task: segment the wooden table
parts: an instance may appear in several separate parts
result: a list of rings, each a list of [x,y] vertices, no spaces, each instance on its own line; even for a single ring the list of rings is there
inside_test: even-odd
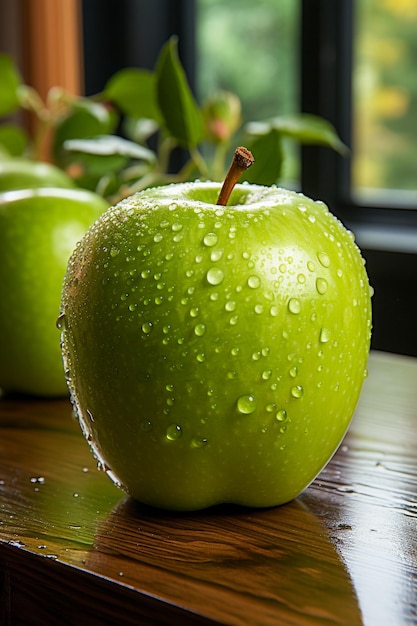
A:
[[[265,510],[250,510],[234,507],[218,507],[209,511],[190,514],[170,514],[149,509],[126,498],[95,465],[67,401],[40,401],[3,398],[0,403],[0,624],[33,626],[159,624],[299,625],[362,624],[373,626],[417,624],[417,359],[374,352],[370,357],[369,372],[350,431],[333,460],[301,497],[286,506]]]

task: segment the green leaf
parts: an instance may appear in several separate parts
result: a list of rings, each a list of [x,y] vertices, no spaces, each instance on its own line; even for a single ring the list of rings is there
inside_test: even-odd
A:
[[[279,132],[271,127],[265,134],[261,134],[250,142],[247,142],[247,146],[254,156],[254,163],[243,175],[244,179],[249,182],[268,186],[276,183],[280,177],[282,169],[283,159],[282,141]]]
[[[0,126],[0,144],[10,156],[17,157],[15,156],[20,156],[24,153],[28,140],[24,131],[18,126],[10,124],[5,124]]]
[[[283,135],[293,139],[302,144],[311,144],[327,146],[342,154],[346,154],[348,150],[347,146],[340,139],[333,125],[329,122],[321,117],[310,114],[300,114],[280,116],[265,122],[252,122],[247,125],[246,130],[249,134],[260,135],[267,133],[272,128],[278,131]]]
[[[14,66],[12,59],[7,54],[0,54],[0,115],[7,115],[15,110],[19,107],[19,99],[18,90],[21,83],[20,77]]]
[[[157,82],[157,99],[167,131],[182,146],[188,148],[195,148],[204,136],[204,130],[201,112],[193,96],[187,80],[185,72],[179,60],[177,50],[177,39],[174,37],[169,40],[163,48],[158,59],[156,72]]]
[[[53,149],[54,158],[57,164],[65,168],[68,164],[68,153],[64,148],[64,144],[67,140],[76,139],[92,138],[98,135],[105,135],[113,132],[117,126],[118,118],[113,111],[109,110],[105,105],[93,102],[87,99],[80,99],[74,103],[67,116],[60,121],[55,130]]]
[[[117,105],[122,112],[126,115],[137,118],[147,118],[159,121],[161,117],[156,98],[156,77],[154,73],[148,70],[133,68],[126,68],[121,70],[112,76],[107,83],[100,97],[101,97]]]
[[[88,139],[77,139],[67,140],[64,144],[65,149],[71,151],[82,152],[88,154],[100,156],[106,156],[119,155],[139,160],[144,160],[153,163],[156,159],[155,153],[145,147],[118,136],[112,135],[103,135]]]

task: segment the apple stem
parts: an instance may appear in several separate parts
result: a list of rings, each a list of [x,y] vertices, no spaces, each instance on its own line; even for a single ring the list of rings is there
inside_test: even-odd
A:
[[[254,159],[252,153],[244,147],[238,147],[235,151],[232,162],[226,176],[217,201],[217,205],[226,206],[232,191],[235,185],[243,172],[247,169],[254,163]]]

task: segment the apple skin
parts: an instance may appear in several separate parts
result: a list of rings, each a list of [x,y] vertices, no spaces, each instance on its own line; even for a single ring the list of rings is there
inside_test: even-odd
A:
[[[0,160],[0,192],[18,189],[48,187],[75,188],[76,186],[72,179],[63,171],[57,167],[48,163],[36,162],[25,159],[16,158],[14,159]]]
[[[68,394],[62,361],[62,356],[56,322],[59,313],[62,285],[68,261],[77,241],[82,238],[88,228],[108,207],[108,203],[95,193],[74,189],[43,188],[0,193],[0,388],[7,392],[18,392],[43,396],[56,396]]]
[[[165,509],[194,510],[225,502],[260,507],[282,504],[298,496],[325,466],[341,442],[351,420],[366,373],[371,331],[371,293],[364,263],[352,236],[324,205],[295,192],[246,184],[236,186],[227,207],[216,206],[220,185],[196,182],[157,188],[136,194],[108,210],[91,228],[70,259],[63,290],[62,309],[63,320],[62,343],[72,401],[82,429],[98,461],[114,481],[138,501]]]

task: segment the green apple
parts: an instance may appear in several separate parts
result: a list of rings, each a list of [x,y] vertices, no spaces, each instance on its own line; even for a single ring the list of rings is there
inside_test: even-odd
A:
[[[62,284],[69,257],[77,242],[93,222],[109,206],[106,201],[94,193],[75,189],[44,188],[31,190],[11,191],[0,194],[0,386],[3,390],[49,396],[64,395],[67,391],[56,323],[59,312]]]
[[[62,170],[52,164],[32,161],[27,159],[13,158],[14,159],[0,160],[0,192],[17,189],[48,187],[74,188],[75,185],[71,178]]]
[[[111,208],[93,225],[75,251],[68,266],[62,297],[63,351],[71,397],[83,431],[102,468],[133,497],[147,504],[169,509],[194,510],[225,502],[257,507],[282,504],[298,496],[323,468],[339,445],[350,423],[366,373],[371,331],[371,294],[364,263],[353,237],[322,203],[280,188],[241,184],[234,187],[228,207],[217,204],[220,184],[197,182],[150,189],[139,193]]]

